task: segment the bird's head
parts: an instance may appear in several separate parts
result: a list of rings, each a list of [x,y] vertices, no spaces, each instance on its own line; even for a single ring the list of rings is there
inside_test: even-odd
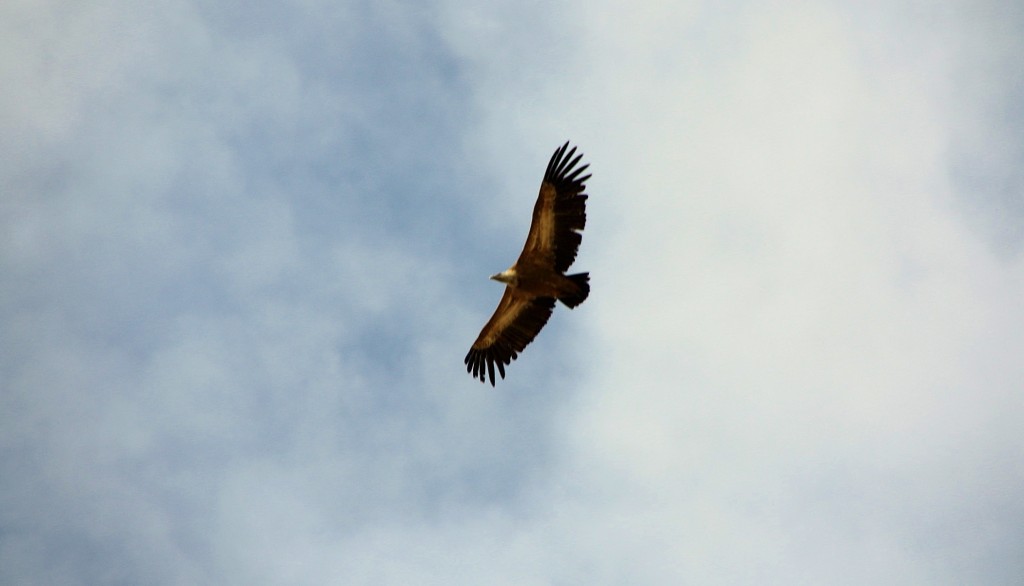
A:
[[[510,268],[500,273],[491,276],[490,279],[498,281],[503,283],[510,284],[515,284],[517,276],[514,270]]]

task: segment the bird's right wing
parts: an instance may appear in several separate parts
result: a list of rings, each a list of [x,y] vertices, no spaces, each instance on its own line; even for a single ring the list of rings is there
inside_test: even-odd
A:
[[[491,318],[483,328],[464,360],[468,372],[485,383],[485,375],[489,377],[491,384],[495,386],[495,366],[503,379],[505,377],[504,366],[510,364],[535,337],[547,322],[553,310],[555,299],[547,297],[533,297],[511,287],[506,287],[505,293]]]

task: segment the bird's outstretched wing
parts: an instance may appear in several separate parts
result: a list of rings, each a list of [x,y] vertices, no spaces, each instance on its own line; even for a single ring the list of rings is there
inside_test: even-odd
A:
[[[554,270],[563,274],[575,260],[582,237],[580,232],[584,229],[586,221],[586,204],[585,183],[592,175],[580,176],[590,165],[577,166],[583,155],[576,155],[576,146],[567,152],[569,141],[553,153],[546,170],[535,205],[530,230],[522,252],[517,263],[536,263],[542,260],[552,264]]]
[[[553,311],[555,300],[549,297],[534,297],[522,294],[511,287],[507,287],[497,308],[470,349],[464,361],[470,374],[484,382],[486,374],[493,387],[495,383],[495,367],[502,378],[506,375],[503,368],[517,358],[518,353],[523,351],[545,325]]]

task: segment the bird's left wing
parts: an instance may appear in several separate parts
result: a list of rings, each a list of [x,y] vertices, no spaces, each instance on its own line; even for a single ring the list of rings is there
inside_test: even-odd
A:
[[[577,166],[583,155],[576,155],[576,148],[567,151],[570,143],[566,142],[553,153],[546,170],[535,205],[530,230],[520,258],[524,262],[550,262],[558,272],[565,272],[575,260],[582,237],[580,232],[584,229],[586,221],[586,205],[585,182],[590,178],[589,174],[581,176],[590,165]]]

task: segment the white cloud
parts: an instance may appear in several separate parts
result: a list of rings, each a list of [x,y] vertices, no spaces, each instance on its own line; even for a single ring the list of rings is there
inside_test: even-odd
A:
[[[954,138],[945,98],[933,91],[955,83],[943,52],[912,56],[915,45],[900,47],[895,63],[866,61],[861,52],[873,33],[850,28],[846,11],[800,7],[748,12],[733,31],[737,46],[724,49],[681,39],[686,55],[652,76],[655,50],[630,55],[640,67],[602,67],[624,57],[599,50],[611,35],[595,35],[589,78],[564,80],[562,100],[575,103],[570,116],[591,134],[589,152],[613,153],[591,183],[590,266],[602,286],[589,307],[604,350],[590,365],[589,391],[581,401],[573,453],[619,496],[588,512],[592,517],[616,509],[639,524],[649,556],[622,563],[632,567],[670,555],[653,545],[671,543],[683,558],[694,550],[705,563],[668,572],[665,582],[703,574],[707,581],[863,581],[930,582],[987,572],[985,556],[941,534],[951,528],[990,536],[1004,500],[969,507],[962,474],[1016,487],[1020,480],[983,464],[993,433],[1009,442],[1021,414],[1007,385],[1020,372],[1010,355],[1020,352],[1020,261],[998,260],[952,205],[956,196],[947,171],[949,144]],[[644,510],[656,501],[657,517],[682,520],[661,531]],[[619,539],[620,526],[602,533],[610,541]],[[981,383],[994,370],[1004,383]],[[640,47],[664,48],[645,36]],[[549,102],[535,105],[541,111],[560,107]],[[605,12],[604,21],[629,22]],[[631,38],[621,30],[612,45]]]
[[[1011,103],[1014,35],[991,14],[914,6],[646,4],[552,8],[518,4],[355,7],[304,3],[283,9],[163,3],[154,13],[115,2],[89,7],[5,6],[1,103],[0,360],[0,574],[6,581],[215,583],[1011,583],[1020,572],[1019,435],[1024,273],[1013,236],[1020,219],[977,220],[1013,202],[988,188],[1013,179],[1020,153],[1005,129],[1020,125],[1018,108],[989,112],[985,105]],[[576,267],[593,272],[594,295],[575,312],[560,310],[495,391],[465,375],[460,359],[501,292],[484,277],[514,260],[548,151],[567,138],[579,143],[593,172],[587,234]]]

